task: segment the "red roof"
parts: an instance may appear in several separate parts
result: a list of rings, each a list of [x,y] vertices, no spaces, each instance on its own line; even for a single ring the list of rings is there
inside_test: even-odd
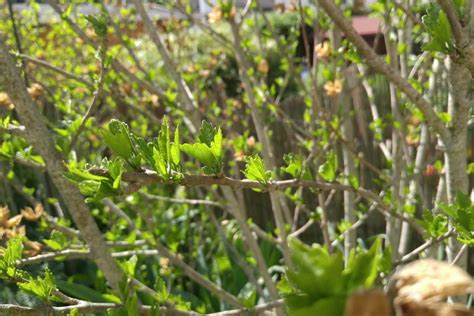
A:
[[[359,34],[363,36],[374,35],[380,32],[381,30],[381,21],[377,18],[365,16],[356,16],[352,17],[352,24],[358,33]]]

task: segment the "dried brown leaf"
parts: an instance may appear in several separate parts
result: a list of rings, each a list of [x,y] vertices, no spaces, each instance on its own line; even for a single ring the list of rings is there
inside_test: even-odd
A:
[[[394,277],[396,282],[397,298],[398,302],[418,302],[426,300],[435,301],[439,301],[448,296],[463,295],[469,293],[474,286],[473,279],[463,270],[456,266],[452,266],[448,263],[431,259],[418,260],[402,268]]]
[[[15,227],[19,225],[23,217],[21,214],[19,214],[7,220],[7,221],[5,225],[6,228],[10,228]]]
[[[10,212],[8,207],[0,207],[0,224],[1,226],[5,226],[6,222],[8,221]]]
[[[23,242],[26,249],[23,252],[26,257],[30,257],[35,256],[41,253],[44,247],[44,245],[38,242],[34,241],[27,240]]]
[[[42,205],[38,203],[35,207],[35,210],[29,207],[27,207],[21,210],[21,213],[26,220],[31,221],[37,221],[42,215],[44,211],[44,209]]]

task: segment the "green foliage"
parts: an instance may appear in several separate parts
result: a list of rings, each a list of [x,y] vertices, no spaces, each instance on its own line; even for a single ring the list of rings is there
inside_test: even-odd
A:
[[[329,181],[334,181],[336,177],[337,167],[338,169],[338,164],[337,157],[334,151],[330,151],[326,156],[326,161],[319,168],[319,174],[324,180]]]
[[[257,155],[246,157],[245,161],[246,163],[246,167],[243,173],[247,179],[257,181],[263,184],[267,184],[271,179],[271,171],[266,171],[263,161],[261,157]]]
[[[44,277],[30,278],[28,281],[19,283],[18,284],[21,290],[25,291],[25,292],[39,297],[44,301],[48,302],[55,299],[53,292],[56,288],[54,277],[51,271],[47,270],[44,273]]]
[[[108,19],[108,15],[104,8],[101,14],[97,15],[88,15],[84,16],[87,21],[92,25],[95,32],[99,37],[103,38],[107,35]]]
[[[311,180],[312,178],[311,174],[308,169],[304,167],[304,163],[302,155],[295,155],[291,153],[289,154],[284,155],[283,159],[285,162],[287,166],[286,167],[282,167],[281,170],[286,173],[291,175],[292,177],[297,179],[301,178],[305,180]]]
[[[464,18],[466,14],[466,0],[453,0],[454,6],[457,14],[460,18]]]
[[[474,206],[468,196],[460,192],[458,192],[456,196],[456,202],[450,205],[444,204],[440,204],[440,209],[446,214],[447,214],[452,221],[457,233],[457,237],[460,242],[470,245],[474,245]]]
[[[421,220],[416,221],[425,229],[425,233],[431,238],[435,238],[440,236],[447,232],[448,226],[448,220],[444,214],[434,214],[428,210],[426,208],[423,212],[423,216]]]
[[[171,143],[171,136],[167,118],[165,117],[162,122],[162,125],[155,143],[153,147],[153,154],[154,168],[163,179],[170,180],[180,179],[181,175],[180,170],[181,168],[179,130],[179,125],[176,129],[173,143]],[[145,156],[148,155],[148,148],[144,148],[145,152],[141,155]]]
[[[8,240],[6,248],[0,247],[0,277],[6,279],[14,279],[24,274],[16,268],[16,262],[22,258],[23,246],[23,237],[16,237]]]
[[[56,251],[62,250],[69,246],[71,240],[67,238],[64,234],[58,231],[54,230],[53,230],[51,234],[51,235],[50,239],[43,239],[43,243],[53,250]]]
[[[108,294],[104,294],[87,286],[80,284],[71,282],[67,282],[62,280],[56,280],[56,285],[59,290],[64,293],[71,296],[79,299],[88,301],[93,302],[111,302],[119,304],[122,302],[120,300],[116,301],[113,301],[108,298]]]
[[[194,158],[204,165],[203,170],[206,174],[221,174],[223,154],[222,146],[223,138],[221,129],[213,127],[210,123],[203,121],[199,136],[199,143],[189,144],[188,142],[180,146],[181,150],[188,155]]]
[[[472,246],[472,207],[463,196],[452,205],[441,205],[442,212],[435,214],[428,210],[420,217],[417,211],[432,194],[431,190],[439,177],[415,176],[414,166],[403,164],[401,172],[420,185],[429,182],[413,202],[405,188],[400,200],[386,189],[393,175],[392,164],[375,145],[391,150],[393,131],[404,129],[410,161],[414,161],[425,125],[430,125],[416,106],[397,92],[400,109],[398,119],[386,101],[391,92],[386,77],[374,74],[360,52],[344,37],[341,43],[328,42],[332,50],[318,51],[321,47],[304,47],[302,29],[311,40],[314,24],[328,35],[335,25],[325,13],[309,6],[281,13],[276,10],[261,15],[254,0],[238,29],[249,72],[241,73],[234,45],[226,45],[213,35],[220,34],[221,39],[232,39],[232,33],[228,22],[234,15],[235,0],[223,0],[215,13],[219,22],[207,25],[213,32],[203,31],[185,19],[165,19],[159,30],[182,78],[198,104],[197,117],[205,118],[198,135],[192,134],[185,123],[191,121],[179,98],[180,91],[150,39],[135,26],[136,13],[133,8],[121,7],[112,18],[104,12],[89,16],[73,14],[77,4],[66,5],[62,18],[69,17],[96,43],[106,42],[110,17],[123,32],[110,38],[106,52],[83,41],[62,21],[45,26],[38,18],[38,5],[32,1],[31,10],[24,10],[17,25],[24,54],[54,65],[72,76],[66,76],[31,62],[25,64],[26,79],[43,87],[44,93],[34,99],[68,168],[66,176],[79,187],[112,252],[137,251],[137,256],[118,260],[125,275],[118,293],[109,289],[103,273],[90,258],[70,265],[66,255],[47,262],[57,279],[55,283],[50,273],[36,277],[46,263],[28,265],[28,272],[15,268],[23,253],[31,253],[28,244],[12,238],[0,252],[0,277],[8,281],[0,291],[0,300],[30,306],[53,300],[54,282],[60,291],[75,298],[95,302],[111,302],[121,306],[108,315],[136,315],[138,302],[152,307],[151,315],[160,314],[160,305],[206,314],[234,308],[191,280],[165,260],[139,254],[139,249],[153,249],[158,240],[203,276],[236,297],[251,312],[257,303],[269,300],[267,284],[256,273],[264,298],[229,250],[238,255],[258,274],[257,258],[241,230],[241,223],[229,212],[213,211],[215,202],[227,207],[216,187],[187,188],[179,185],[186,171],[192,174],[202,167],[205,174],[238,178],[241,170],[247,179],[260,182],[262,190],[279,176],[308,181],[317,177],[324,181],[349,184],[355,190],[364,185],[392,205],[398,205],[426,231],[425,239],[440,237],[448,231],[448,221],[453,223],[455,236]],[[291,315],[343,315],[346,298],[357,289],[373,287],[379,275],[385,283],[393,268],[390,246],[381,251],[381,241],[377,239],[370,249],[353,248],[346,263],[339,252],[330,253],[322,246],[311,247],[291,241],[291,250],[295,268],[288,271],[279,286]],[[424,42],[429,51],[446,53],[456,57],[453,36],[445,14],[436,4],[416,0],[410,10],[417,18],[426,13],[422,25],[407,26],[406,13],[389,1],[377,0],[373,14],[384,20],[392,30],[406,29],[411,33],[401,38],[394,32],[388,39],[401,57],[399,66],[413,71],[408,80],[420,94],[435,105],[439,117],[448,127],[457,118],[446,113],[448,92],[431,86],[432,82],[444,87],[449,85],[446,67],[429,67],[435,58],[445,58],[436,52],[434,58],[420,59],[417,49]],[[14,213],[31,204],[31,198],[40,201],[50,216],[60,215],[64,199],[37,168],[44,169],[45,162],[19,132],[9,133],[10,128],[29,123],[14,121],[15,114],[0,88],[0,178],[4,175],[0,191],[0,208],[7,205]],[[313,190],[288,188],[282,198],[299,212],[294,227],[285,221],[288,232],[320,224],[324,212]],[[43,219],[24,222],[28,240],[42,242],[44,252],[86,248],[82,240],[67,237],[54,229]],[[275,226],[267,197],[246,191],[237,195],[243,209],[266,210],[249,214],[269,238],[282,238]],[[340,129],[346,113],[351,122],[370,129],[353,132],[362,139],[355,142],[353,159],[360,174],[343,174],[339,154],[343,147]],[[326,219],[332,241],[341,242],[354,223],[341,217],[342,201],[338,193],[327,193],[328,215]],[[347,80],[336,98],[325,94],[324,84],[345,77],[347,60],[358,64],[364,89],[349,89]],[[272,279],[280,279],[282,271],[282,248],[260,237],[257,243]],[[278,170],[266,170],[260,155],[266,142],[255,142],[255,123],[268,129]],[[139,183],[125,183],[124,175],[145,173],[153,169],[160,180],[126,196]],[[81,133],[76,133],[95,94],[103,64],[106,68],[102,94],[92,116],[86,120]],[[372,203],[357,196],[353,212],[370,223],[373,214],[365,214]],[[462,26],[467,22],[466,0],[452,0]],[[10,20],[0,24],[8,46],[15,49],[12,25]],[[130,285],[130,276],[155,289],[157,295],[149,295]],[[122,218],[101,202],[108,196],[129,218]],[[321,239],[320,232],[309,229],[300,236],[309,242]],[[433,129],[429,128],[426,153],[436,153]],[[250,75],[254,100],[250,100],[241,75]],[[251,120],[249,101],[255,101],[261,122]],[[357,231],[361,245],[372,238],[362,225]],[[307,49],[318,61],[318,67],[308,67]],[[59,218],[58,225],[72,227],[67,215]],[[445,162],[435,162],[437,173],[441,174]],[[363,106],[354,111],[358,92]],[[5,7],[0,6],[0,16],[8,14]],[[19,282],[23,286],[30,295],[18,290]],[[372,177],[377,168],[384,177]],[[420,80],[420,73],[435,80]],[[18,65],[23,64],[23,57],[16,55]],[[171,1],[160,1],[173,10]],[[473,163],[468,166],[468,173],[474,173]],[[114,67],[107,66],[114,57]],[[211,215],[220,225],[218,230]],[[129,219],[135,228],[131,232]]]
[[[319,245],[308,246],[293,238],[290,242],[291,258],[295,267],[286,271],[285,278],[279,285],[279,289],[287,305],[289,315],[343,315],[346,298],[353,292],[362,288],[372,288],[382,268],[384,252],[381,251],[381,240],[377,239],[369,250],[353,249],[350,254],[348,265],[344,268],[343,255],[338,252],[331,254],[324,248]]]
[[[126,261],[120,262],[122,269],[128,276],[133,277],[135,276],[135,271],[138,260],[137,256],[135,255],[134,255],[131,257]]]
[[[88,197],[88,201],[97,201],[107,197],[113,196],[118,194],[120,190],[120,185],[121,175],[123,171],[123,162],[119,157],[111,161],[105,158],[102,162],[102,167],[109,169],[109,176],[101,176],[93,174],[88,171],[83,163],[78,163],[73,160],[71,160],[67,166],[68,171],[65,175],[69,180],[77,184],[82,194]]]
[[[431,2],[427,9],[426,15],[423,16],[422,19],[423,24],[426,30],[431,36],[431,41],[424,46],[424,50],[435,52],[441,52],[449,54],[453,51],[454,47],[452,33],[450,25],[448,19],[446,15],[437,4]]]
[[[108,146],[115,154],[123,159],[133,168],[138,168],[140,164],[140,157],[133,146],[131,133],[129,131],[128,125],[115,119],[114,119],[109,122],[108,129],[103,131],[102,135],[105,142]]]

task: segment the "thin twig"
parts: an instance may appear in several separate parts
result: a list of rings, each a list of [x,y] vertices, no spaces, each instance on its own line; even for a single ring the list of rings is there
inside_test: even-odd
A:
[[[456,255],[453,260],[450,264],[453,265],[455,265],[462,256],[467,249],[468,249],[468,245],[466,244],[464,244]]]
[[[13,33],[15,40],[15,42],[18,52],[22,53],[22,47],[21,42],[20,33],[17,27],[15,16],[13,8],[13,1],[11,0],[7,0],[8,6],[9,15],[12,25]],[[21,61],[21,66],[23,73],[25,85],[28,87],[29,83],[24,61]]]
[[[94,93],[92,101],[84,115],[78,128],[77,129],[70,142],[69,148],[72,150],[77,142],[79,136],[84,128],[86,123],[90,116],[94,114],[97,108],[102,100],[104,93],[104,86],[106,75],[108,70],[106,66],[107,53],[107,49],[108,45],[107,34],[102,39],[101,45],[99,48],[99,53],[101,65],[100,74],[99,79],[97,83],[97,88]]]
[[[433,238],[427,241],[411,252],[404,256],[393,264],[397,265],[402,264],[409,262],[413,260],[421,253],[432,246],[450,237],[454,234],[454,230],[451,229],[444,234],[435,238]]]

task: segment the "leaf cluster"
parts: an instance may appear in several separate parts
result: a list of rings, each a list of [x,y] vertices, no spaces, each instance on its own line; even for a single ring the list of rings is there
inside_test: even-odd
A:
[[[346,298],[353,292],[359,289],[372,287],[375,283],[380,272],[385,270],[387,252],[381,250],[381,239],[377,239],[369,250],[352,249],[346,268],[341,252],[330,254],[327,249],[319,245],[309,246],[293,238],[290,242],[291,257],[294,267],[286,271],[285,278],[279,285],[279,289],[285,300],[289,314],[293,316],[312,315],[344,315]]]

